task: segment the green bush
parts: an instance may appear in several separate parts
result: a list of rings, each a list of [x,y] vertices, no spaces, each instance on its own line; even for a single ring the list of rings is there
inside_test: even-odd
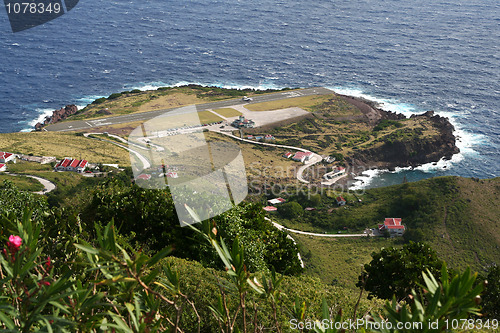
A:
[[[115,93],[111,94],[108,98],[110,100],[118,98],[122,96],[122,93]]]
[[[299,203],[295,202],[288,202],[286,203],[280,204],[278,207],[278,212],[282,217],[289,218],[295,218],[301,216],[303,213],[303,209],[301,205]]]

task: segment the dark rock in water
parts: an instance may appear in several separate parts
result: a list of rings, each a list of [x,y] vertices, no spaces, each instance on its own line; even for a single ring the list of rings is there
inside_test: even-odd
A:
[[[53,124],[59,121],[63,120],[72,115],[78,112],[78,109],[76,105],[67,105],[67,106],[58,110],[53,111],[52,116],[47,116],[43,122],[40,122],[35,125],[35,130],[39,131],[44,127],[50,124]]]

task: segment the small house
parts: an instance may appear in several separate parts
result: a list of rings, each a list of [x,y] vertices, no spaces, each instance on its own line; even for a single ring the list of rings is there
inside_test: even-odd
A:
[[[264,139],[267,141],[275,140],[275,137],[269,134],[268,134],[266,135],[265,135]]]
[[[6,164],[7,162],[11,161],[15,163],[16,161],[16,155],[15,155],[12,153],[4,152],[0,152],[0,163]]]
[[[341,196],[338,196],[336,199],[338,206],[344,206],[346,204],[346,200]]]
[[[0,172],[4,172],[8,169],[7,168],[6,164],[1,163],[0,166]]]
[[[252,135],[248,135],[247,138],[249,140],[253,140],[254,138],[254,136]]]
[[[286,152],[288,153],[283,154],[283,157],[288,158],[292,157],[294,154],[290,152]]]
[[[309,160],[312,155],[312,152],[297,152],[292,158],[292,160],[304,163]]]
[[[272,212],[277,211],[277,208],[273,206],[267,206],[262,208],[264,209],[264,210],[268,212]]]
[[[272,205],[280,204],[286,202],[286,200],[282,198],[274,198],[276,199],[272,199],[268,200],[268,203]]]
[[[386,218],[383,224],[378,224],[378,228],[381,233],[386,231],[386,229],[389,233],[391,237],[399,236],[403,235],[405,231],[405,227],[406,226],[402,225],[402,218]]]
[[[139,175],[136,179],[145,180],[149,180],[153,177],[149,174],[143,174]]]

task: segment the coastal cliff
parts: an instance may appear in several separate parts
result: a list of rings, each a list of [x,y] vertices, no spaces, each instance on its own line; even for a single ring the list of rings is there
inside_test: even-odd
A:
[[[434,131],[432,135],[424,135],[425,128],[418,128],[410,131],[402,129],[377,140],[377,145],[353,152],[350,159],[350,163],[354,166],[385,168],[392,170],[396,167],[415,167],[424,164],[438,161],[442,158],[449,160],[452,156],[460,151],[456,144],[456,139],[453,133],[454,127],[447,118],[436,115],[432,110],[419,115],[412,115],[410,119],[426,121],[431,124]],[[394,119],[394,114],[387,114],[388,119]],[[379,112],[386,112],[380,109]]]
[[[40,122],[35,125],[35,130],[39,131],[45,126],[56,123],[57,122],[63,120],[79,111],[76,105],[68,105],[58,110],[53,111],[52,116],[47,116],[43,122]]]

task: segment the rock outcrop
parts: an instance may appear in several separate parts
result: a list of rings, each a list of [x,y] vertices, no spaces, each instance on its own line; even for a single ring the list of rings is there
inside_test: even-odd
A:
[[[43,122],[40,122],[35,125],[35,130],[40,130],[44,127],[50,124],[53,124],[59,121],[63,120],[79,111],[76,105],[67,105],[67,106],[58,110],[53,111],[52,116],[47,116]]]
[[[351,164],[368,168],[377,168],[393,170],[396,167],[415,167],[424,164],[438,161],[442,158],[450,160],[452,156],[460,151],[456,144],[456,140],[454,134],[454,127],[447,118],[435,115],[433,111],[429,111],[419,115],[412,115],[411,118],[425,118],[430,121],[433,127],[439,133],[436,135],[417,135],[406,137],[386,139],[382,144],[355,152],[351,157]],[[394,115],[388,115],[389,120]]]

